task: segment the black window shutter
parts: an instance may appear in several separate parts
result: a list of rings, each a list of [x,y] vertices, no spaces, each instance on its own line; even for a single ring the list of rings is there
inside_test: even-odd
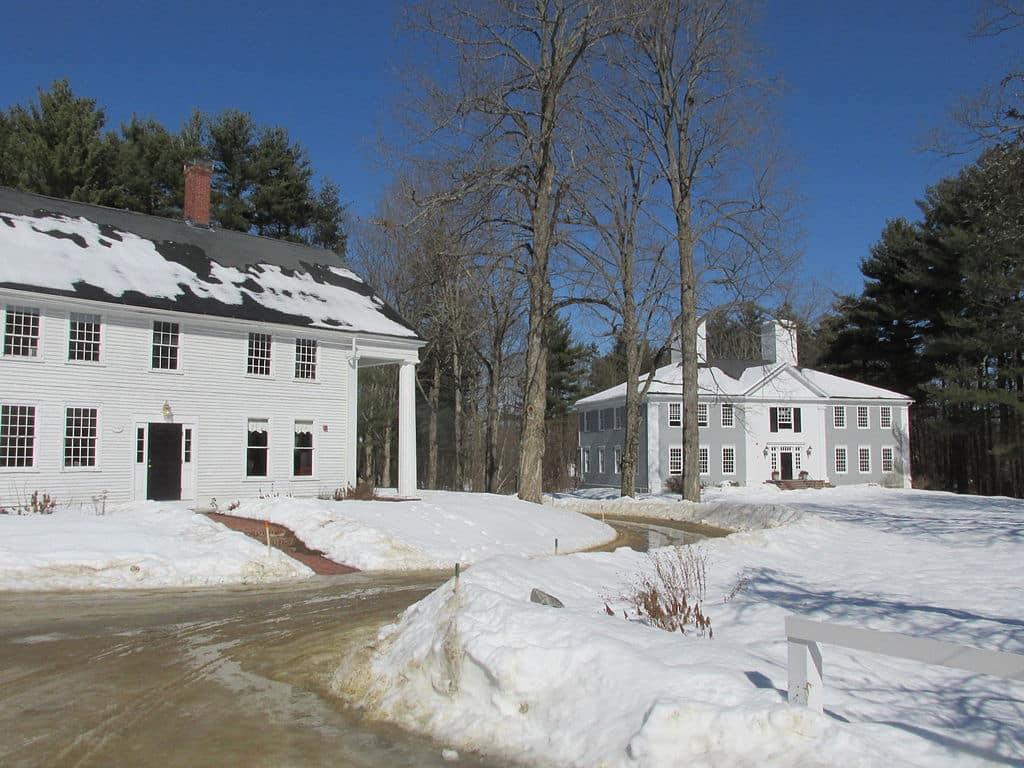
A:
[[[770,431],[774,433],[778,431],[778,409],[775,407],[770,407]]]
[[[793,408],[793,424],[794,432],[801,432],[801,408]]]

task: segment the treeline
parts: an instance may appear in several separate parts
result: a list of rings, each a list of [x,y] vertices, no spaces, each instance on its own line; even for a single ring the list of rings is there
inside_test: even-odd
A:
[[[38,100],[0,112],[0,184],[46,195],[111,206],[159,216],[181,216],[183,193],[183,165],[187,160],[199,158],[213,160],[212,215],[216,226],[322,247],[344,255],[346,247],[346,217],[338,186],[326,178],[317,186],[308,152],[281,127],[258,124],[250,114],[231,109],[211,116],[195,110],[175,133],[154,119],[135,116],[112,131],[108,129],[105,111],[94,99],[75,95],[67,79],[54,82],[48,91],[39,90]]]
[[[920,203],[920,221],[891,220],[860,268],[866,280],[862,294],[843,298],[823,324],[819,335],[825,350],[821,366],[836,373],[913,396],[911,443],[915,486],[964,492],[1024,496],[1024,145],[1019,136],[988,148],[956,177],[944,180],[929,189]]]

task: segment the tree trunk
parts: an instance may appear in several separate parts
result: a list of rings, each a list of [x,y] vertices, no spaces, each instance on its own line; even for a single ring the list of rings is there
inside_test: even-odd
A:
[[[500,362],[486,364],[488,377],[485,464],[485,490],[490,493],[496,493],[498,481],[498,447]]]
[[[391,487],[391,472],[390,474],[391,462],[392,425],[389,421],[385,426],[383,442],[382,468],[381,471],[381,487]]]
[[[452,350],[453,396],[454,403],[453,412],[453,439],[454,457],[453,488],[464,491],[463,413],[462,396],[462,375],[460,355],[457,341],[453,341]]]
[[[427,400],[428,406],[428,447],[426,480],[427,488],[437,489],[438,461],[438,421],[439,399],[441,380],[441,371],[439,361],[435,355],[433,362],[434,364],[432,378]]]

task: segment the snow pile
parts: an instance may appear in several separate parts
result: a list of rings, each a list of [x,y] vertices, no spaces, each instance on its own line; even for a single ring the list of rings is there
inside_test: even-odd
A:
[[[279,497],[244,501],[230,514],[268,520],[291,528],[307,546],[323,551],[328,558],[366,570],[401,569],[448,569],[456,563],[469,564],[500,554],[527,556],[552,553],[557,539],[560,552],[570,552],[602,544],[615,538],[613,528],[566,509],[556,509],[520,501],[516,497],[487,494],[422,491],[420,501],[380,501],[299,499]]]
[[[109,507],[104,515],[59,506],[52,515],[0,515],[0,589],[36,589],[40,590],[203,586],[238,583],[258,583],[303,578],[313,574],[307,567],[276,550],[269,551],[254,540],[185,509],[183,505],[151,502]]]
[[[1015,764],[1024,752],[1024,684],[824,645],[825,715],[787,705],[784,617],[791,614],[1018,653],[1024,652],[1019,586],[1024,580],[1024,502],[869,488],[787,494],[787,504],[805,515],[791,524],[701,542],[710,559],[706,609],[714,624],[714,640],[668,633],[623,618],[624,595],[647,559],[628,550],[543,559],[495,558],[466,571],[457,590],[451,581],[405,612],[398,622],[382,631],[363,665],[351,664],[339,669],[336,688],[374,714],[436,737],[459,749],[474,749],[537,765],[610,766],[974,765]],[[543,607],[528,601],[534,586],[563,600],[564,609]],[[740,579],[746,586],[727,601]],[[730,501],[739,502],[744,494],[729,492]]]

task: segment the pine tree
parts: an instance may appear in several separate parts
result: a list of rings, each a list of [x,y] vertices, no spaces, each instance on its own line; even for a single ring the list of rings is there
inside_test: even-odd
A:
[[[579,398],[583,391],[587,365],[593,352],[592,346],[573,343],[571,329],[567,320],[556,313],[545,327],[545,340],[547,348],[547,393],[545,414],[547,418],[563,415],[568,412],[569,406]]]
[[[347,235],[345,227],[348,206],[341,203],[340,188],[329,179],[324,179],[312,208],[312,215],[307,234],[307,241],[311,245],[333,251],[344,258],[347,250]]]
[[[228,110],[207,121],[206,129],[209,157],[214,161],[214,173],[212,181],[212,216],[222,228],[245,232],[249,231],[253,220],[253,207],[250,196],[254,181],[253,168],[254,141],[256,130],[255,123],[251,115],[235,110]]]
[[[177,216],[181,209],[182,167],[187,158],[179,138],[169,133],[163,125],[152,119],[144,120],[134,115],[129,122],[121,126],[121,134],[116,144],[116,157],[112,172],[111,186],[103,202],[115,206],[158,216]]]

